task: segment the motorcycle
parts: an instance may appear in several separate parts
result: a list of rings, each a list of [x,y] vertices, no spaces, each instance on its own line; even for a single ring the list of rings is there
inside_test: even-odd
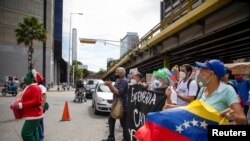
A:
[[[14,97],[18,94],[17,90],[17,86],[14,85],[16,84],[4,84],[4,86],[1,91],[3,96],[7,96],[5,95],[10,94]]]
[[[76,101],[83,103],[83,99],[86,103],[87,102],[86,97],[86,92],[84,88],[82,88],[78,89],[75,93],[75,98],[73,102],[78,102]]]

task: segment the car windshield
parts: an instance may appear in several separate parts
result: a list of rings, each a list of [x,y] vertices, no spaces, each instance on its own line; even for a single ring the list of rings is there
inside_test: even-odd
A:
[[[109,87],[106,86],[102,84],[103,85],[99,85],[98,91],[101,92],[111,92],[109,88]]]
[[[95,88],[96,85],[94,83],[93,85],[89,85],[89,88]]]
[[[87,85],[96,85],[98,82],[99,81],[94,79],[92,80],[88,80]]]

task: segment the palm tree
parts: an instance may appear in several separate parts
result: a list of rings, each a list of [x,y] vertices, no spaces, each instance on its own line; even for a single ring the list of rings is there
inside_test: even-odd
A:
[[[47,36],[47,32],[45,28],[44,28],[42,23],[40,23],[38,19],[36,17],[30,16],[32,17],[25,17],[23,23],[18,23],[18,27],[15,31],[17,39],[17,43],[18,45],[22,43],[24,43],[28,48],[28,67],[30,71],[31,71],[33,67],[32,60],[32,56],[34,51],[33,44],[33,40],[37,40],[39,41],[46,42]]]

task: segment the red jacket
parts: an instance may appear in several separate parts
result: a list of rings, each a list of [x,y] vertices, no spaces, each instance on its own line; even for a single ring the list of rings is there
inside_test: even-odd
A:
[[[38,84],[35,83],[28,86],[26,87],[28,88],[24,90],[22,97],[22,101],[23,117],[26,119],[39,119],[43,117],[43,113],[42,102],[41,90]]]

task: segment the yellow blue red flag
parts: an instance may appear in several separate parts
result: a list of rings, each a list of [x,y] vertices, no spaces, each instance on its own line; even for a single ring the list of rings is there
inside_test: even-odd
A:
[[[164,110],[166,111],[148,113],[147,118],[145,123],[142,127],[138,129],[134,136],[139,141],[187,141],[191,140],[196,141],[207,141],[207,126],[209,125],[228,124],[228,121],[224,118],[220,116],[219,112],[209,105],[199,100],[196,100],[186,106],[170,109]]]

